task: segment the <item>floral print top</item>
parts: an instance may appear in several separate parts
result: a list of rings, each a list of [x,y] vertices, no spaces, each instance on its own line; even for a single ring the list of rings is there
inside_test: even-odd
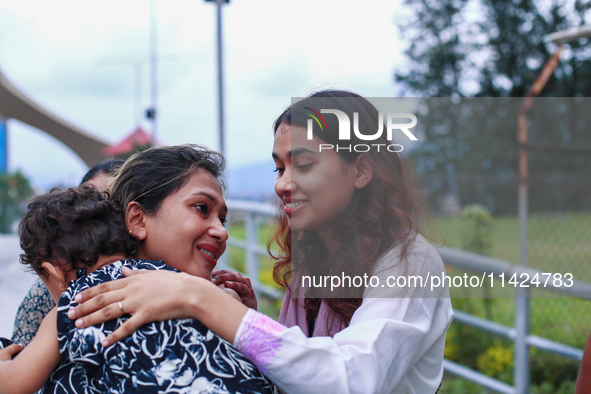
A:
[[[230,344],[215,334],[201,323],[193,319],[171,320],[146,324],[131,335],[106,348],[101,345],[102,340],[128,319],[129,315],[95,326],[79,330],[66,315],[69,308],[78,305],[74,300],[75,295],[92,286],[122,277],[121,268],[125,266],[133,269],[168,270],[177,271],[161,262],[127,259],[104,267],[71,283],[59,300],[57,324],[60,351],[65,360],[56,370],[43,388],[43,393],[254,393],[273,393],[271,385],[256,367]]]
[[[12,339],[15,343],[20,343],[26,346],[30,343],[36,334],[43,319],[54,306],[55,308],[55,303],[43,282],[38,278],[32,286],[19,307],[15,318]]]

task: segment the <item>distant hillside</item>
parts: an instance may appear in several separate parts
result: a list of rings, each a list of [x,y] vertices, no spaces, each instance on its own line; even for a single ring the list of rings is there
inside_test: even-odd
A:
[[[276,168],[272,160],[268,161],[249,165],[233,169],[229,169],[227,173],[228,197],[232,199],[239,199],[264,202],[267,201],[274,201],[275,194],[274,191],[274,182],[277,174],[272,171]]]

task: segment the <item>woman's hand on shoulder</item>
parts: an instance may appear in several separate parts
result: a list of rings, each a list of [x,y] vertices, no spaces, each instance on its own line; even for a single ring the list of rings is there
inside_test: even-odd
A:
[[[248,278],[244,277],[239,273],[226,270],[219,270],[212,273],[212,282],[219,286],[225,283],[225,287],[234,291],[238,294],[242,303],[246,306],[257,311],[257,301],[255,293],[250,281]]]
[[[162,270],[155,271],[141,270],[132,270],[124,267],[122,271],[126,278],[106,282],[88,289],[75,296],[75,301],[80,304],[68,311],[68,318],[76,320],[75,324],[79,329],[91,326],[128,314],[132,316],[103,341],[103,345],[107,346],[131,334],[141,326],[150,322],[188,318],[192,317],[191,313],[192,297],[200,286],[210,282],[205,279],[186,274]]]

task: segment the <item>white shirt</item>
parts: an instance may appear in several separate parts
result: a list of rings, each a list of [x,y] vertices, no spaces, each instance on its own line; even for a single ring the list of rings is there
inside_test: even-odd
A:
[[[446,331],[454,317],[447,288],[431,290],[428,286],[399,289],[389,292],[380,287],[366,290],[362,304],[355,312],[348,327],[331,337],[307,337],[298,326],[288,328],[251,309],[243,319],[235,338],[234,346],[251,359],[284,393],[332,393],[374,393],[419,394],[434,393],[440,385],[443,372],[443,357]],[[402,272],[423,277],[438,275],[445,271],[441,259],[435,249],[419,234],[407,254],[407,265],[398,264],[399,248],[394,248],[379,260],[375,271],[382,284],[389,276],[397,276]],[[404,298],[368,298],[403,293],[408,296]],[[422,296],[439,297],[435,298],[417,298]]]

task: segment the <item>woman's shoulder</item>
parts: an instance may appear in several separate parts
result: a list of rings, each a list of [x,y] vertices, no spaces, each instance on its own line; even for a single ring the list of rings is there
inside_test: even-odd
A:
[[[395,267],[399,270],[408,274],[419,271],[437,269],[439,270],[444,269],[444,264],[436,249],[420,234],[412,233],[407,239],[393,247],[381,257],[376,265],[376,273],[381,271],[390,269]]]
[[[367,287],[363,298],[403,298],[410,297],[419,298],[436,297],[449,297],[447,287],[437,287],[431,286],[431,277],[446,275],[445,266],[437,250],[420,234],[411,234],[410,238],[392,248],[379,259],[372,274],[379,279],[379,285],[375,287]]]

